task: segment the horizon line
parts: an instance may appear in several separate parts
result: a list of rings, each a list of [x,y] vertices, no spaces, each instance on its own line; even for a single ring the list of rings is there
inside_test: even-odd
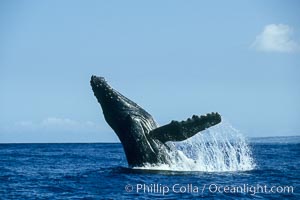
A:
[[[109,142],[103,141],[105,142],[0,142],[0,145],[5,144],[123,144],[120,141],[116,142]],[[264,136],[246,137],[247,139],[251,139],[260,138],[258,139],[267,138],[273,138],[290,137],[300,137],[300,135],[293,135],[289,136]]]

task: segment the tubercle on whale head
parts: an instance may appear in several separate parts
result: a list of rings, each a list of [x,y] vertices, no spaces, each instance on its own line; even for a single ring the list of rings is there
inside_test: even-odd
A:
[[[106,81],[104,77],[98,77],[94,75],[91,76],[91,82],[90,80],[91,85],[93,88],[94,90],[94,86],[96,88],[101,88],[105,89],[106,88],[110,88],[110,87]]]
[[[100,77],[92,75],[91,78],[90,83],[94,93],[98,101],[102,106],[102,109],[105,104],[111,103],[115,101],[119,102],[119,96],[114,90],[107,82],[104,77]]]
[[[138,105],[127,98],[110,86],[108,82],[106,81],[104,77],[100,77],[92,75],[91,78],[90,83],[95,96],[100,104],[105,115],[113,112],[119,114],[121,112],[130,110],[134,108],[138,108]]]

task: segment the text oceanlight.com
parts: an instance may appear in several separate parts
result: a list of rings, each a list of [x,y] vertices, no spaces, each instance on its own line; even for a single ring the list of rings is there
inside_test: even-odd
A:
[[[178,184],[178,183],[171,185],[158,184],[127,184],[125,187],[126,192],[143,193],[145,194],[150,193],[160,194],[164,195],[170,193],[196,193],[203,194],[207,192],[212,193],[224,193],[239,194],[237,193],[245,194],[249,194],[254,195],[260,193],[269,194],[282,193],[291,194],[295,191],[293,186],[268,185],[257,184],[255,185],[246,184],[238,185],[225,185],[210,183],[212,184],[205,184],[201,185],[193,184]]]

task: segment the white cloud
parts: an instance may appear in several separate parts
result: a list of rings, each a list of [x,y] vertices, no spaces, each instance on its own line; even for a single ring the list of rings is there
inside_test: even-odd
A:
[[[265,26],[263,31],[256,38],[256,39],[252,45],[252,47],[253,47],[260,51],[271,52],[294,52],[299,50],[300,48],[299,44],[293,39],[293,30],[290,26],[282,24],[270,24]]]
[[[103,121],[99,120],[99,122],[85,121],[76,120],[68,118],[50,117],[36,121],[32,120],[27,120],[19,121],[14,123],[0,124],[0,143],[36,142],[98,142],[117,142],[119,141],[116,135],[117,134],[113,134],[111,129]]]
[[[44,119],[41,123],[42,126],[62,126],[73,127],[79,125],[79,123],[77,121],[66,118],[62,118],[50,117],[51,118]]]
[[[14,123],[14,124],[15,125],[6,127],[5,129],[10,130],[29,131],[90,131],[88,132],[103,130],[103,127],[99,124],[101,123],[95,123],[91,121],[78,121],[71,119],[67,118],[49,117],[40,121],[22,121]]]
[[[17,126],[29,127],[33,126],[33,122],[31,121],[21,121],[14,124]]]

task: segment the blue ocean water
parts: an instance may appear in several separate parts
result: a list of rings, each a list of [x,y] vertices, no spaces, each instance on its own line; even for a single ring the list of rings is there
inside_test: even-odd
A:
[[[254,138],[250,140],[250,146],[256,165],[253,170],[245,171],[219,172],[166,171],[133,169],[128,168],[126,160],[121,144],[94,143],[90,144],[0,144],[0,199],[151,199],[155,198],[162,199],[188,199],[192,197],[210,199],[234,199],[238,198],[245,199],[300,199],[300,137],[282,137],[278,138]]]

